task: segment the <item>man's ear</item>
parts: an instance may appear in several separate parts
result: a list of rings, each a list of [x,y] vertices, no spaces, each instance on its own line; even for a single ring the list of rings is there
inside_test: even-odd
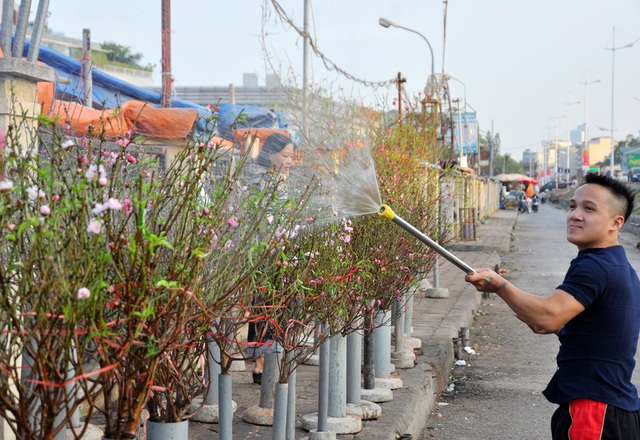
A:
[[[618,215],[614,217],[612,227],[613,225],[613,228],[619,231],[625,223],[624,216],[620,215]]]

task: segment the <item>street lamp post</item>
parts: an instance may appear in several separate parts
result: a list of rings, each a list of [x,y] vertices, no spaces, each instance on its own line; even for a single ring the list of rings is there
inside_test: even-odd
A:
[[[567,141],[568,141],[566,153],[566,170],[570,170],[571,166],[570,161],[570,152],[572,143],[571,138],[571,107],[569,106],[580,104],[580,101],[574,101],[572,102],[567,102],[564,104],[568,106],[567,111]]]
[[[611,143],[610,172],[611,176],[614,176],[614,151],[615,147],[614,136],[614,96],[615,74],[615,51],[618,50],[632,47],[640,38],[637,39],[633,42],[619,47],[615,47],[615,25],[613,28],[612,47],[604,49],[611,50],[612,54],[612,75],[611,82],[612,86],[611,105]]]
[[[460,99],[458,98],[454,101],[457,102],[457,128],[459,149],[459,159],[458,164],[461,168],[463,165],[463,159],[464,155],[463,153],[462,130],[461,118],[460,105]]]
[[[420,36],[427,44],[429,48],[431,60],[431,72],[427,82],[427,88],[429,84],[429,80],[434,77],[434,53],[431,44],[425,36],[419,32],[412,29],[401,26],[388,19],[381,17],[379,20],[379,24],[383,27],[388,28],[391,26],[411,32]],[[433,288],[427,290],[427,296],[429,296],[430,291],[435,296],[448,296],[448,290],[445,288],[441,288],[439,282],[439,266],[438,255],[436,252],[433,270],[433,281],[434,279]],[[441,211],[440,203],[439,202],[437,212],[439,228],[438,226],[440,236],[443,231],[442,227]],[[438,191],[440,191],[440,183],[438,183]]]
[[[555,175],[556,189],[558,186],[558,182],[559,160],[558,149],[559,137],[558,133],[559,129],[559,124],[558,120],[567,116],[565,115],[558,115],[556,109],[556,114],[554,118],[555,120],[555,128],[554,151],[555,156],[554,161],[554,166],[555,170],[554,175]]]
[[[588,85],[598,83],[601,81],[600,79],[592,81],[588,81],[585,75],[585,81],[580,83],[585,85],[585,123],[584,140],[584,144],[583,151],[588,149],[589,145],[588,116]],[[581,167],[586,166],[582,162],[582,157],[583,153],[581,150],[580,158],[581,166],[580,171],[587,171]],[[582,183],[581,178],[579,183]]]
[[[419,32],[412,29],[401,26],[392,21],[382,17],[379,20],[379,24],[383,27],[388,28],[391,26],[397,28],[403,29],[410,32],[414,33],[418,35],[426,42],[428,46],[430,51],[431,61],[431,76],[435,75],[434,74],[434,54],[430,43],[424,35]]]
[[[310,67],[310,26],[309,22],[310,18],[310,0],[304,0],[304,14],[303,29],[305,33],[303,47],[303,65],[302,98],[303,113],[302,118],[302,135],[304,139],[308,138],[307,128],[308,122],[308,90]]]
[[[467,104],[466,85],[465,83],[454,77],[448,74],[446,74],[444,75],[447,80],[453,80],[459,83],[463,86],[464,94],[464,108],[466,114]]]

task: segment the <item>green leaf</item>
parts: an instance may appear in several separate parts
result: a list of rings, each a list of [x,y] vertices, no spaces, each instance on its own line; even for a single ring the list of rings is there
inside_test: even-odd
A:
[[[172,281],[170,282],[166,280],[162,279],[163,280],[160,280],[155,283],[155,287],[173,288],[178,287],[178,283],[176,281]]]
[[[26,228],[38,226],[39,222],[38,218],[33,218],[29,220],[20,224],[18,228],[17,235],[21,235]]]
[[[195,257],[198,258],[202,259],[206,258],[211,254],[200,249],[194,249],[191,254]]]

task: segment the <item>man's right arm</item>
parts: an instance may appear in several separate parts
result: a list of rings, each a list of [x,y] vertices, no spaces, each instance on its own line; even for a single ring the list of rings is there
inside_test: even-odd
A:
[[[555,333],[574,317],[584,310],[584,306],[571,295],[565,291],[557,290],[551,295],[546,297],[531,294],[523,291],[507,281],[496,273],[488,269],[478,269],[478,273],[466,275],[465,280],[475,286],[478,291],[495,293],[506,302],[509,307],[513,310],[518,318],[528,325],[534,332],[542,334]]]

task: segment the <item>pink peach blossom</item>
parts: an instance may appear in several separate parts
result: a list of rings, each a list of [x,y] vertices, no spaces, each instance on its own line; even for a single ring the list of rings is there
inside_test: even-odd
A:
[[[86,299],[90,297],[90,290],[84,286],[77,291],[77,299],[81,300]]]

